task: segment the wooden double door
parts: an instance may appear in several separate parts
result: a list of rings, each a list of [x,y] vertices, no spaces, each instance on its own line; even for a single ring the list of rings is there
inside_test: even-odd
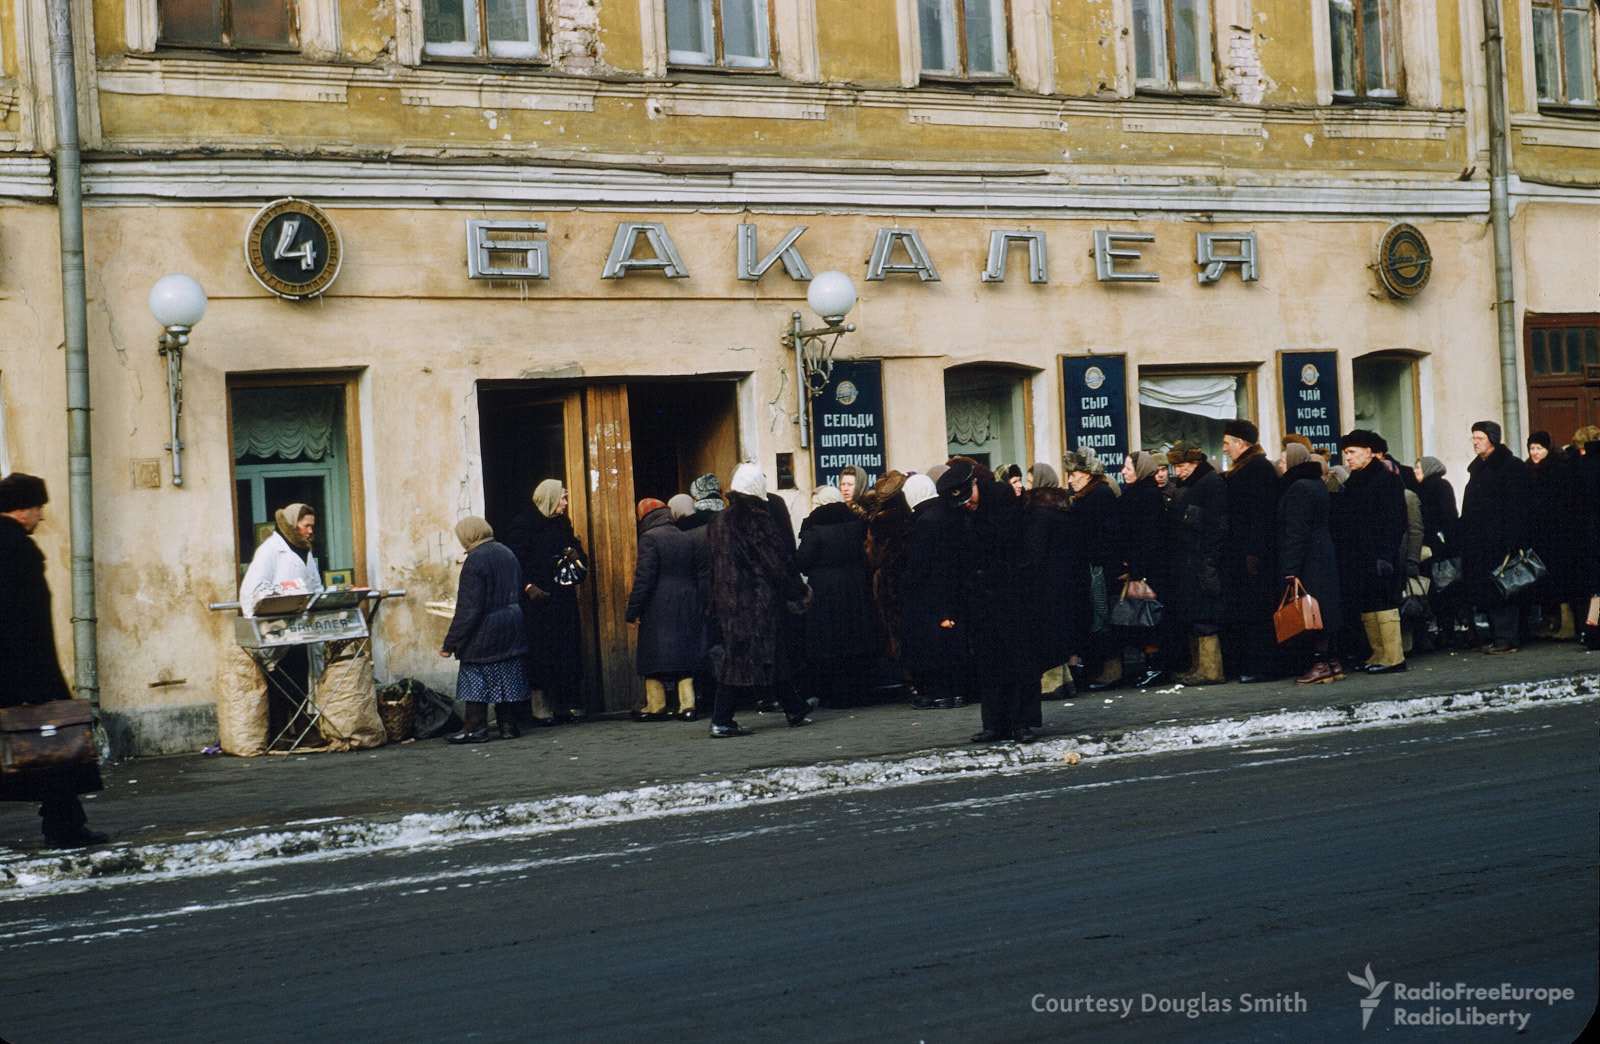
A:
[[[623,712],[637,705],[643,684],[634,671],[636,628],[624,621],[636,560],[637,502],[648,496],[665,502],[703,473],[715,473],[724,486],[740,459],[735,378],[551,385],[537,382],[480,382],[478,392],[486,517],[498,532],[529,506],[533,489],[546,478],[559,478],[569,491],[569,510],[576,532],[591,555],[592,569],[580,592],[585,661],[584,702],[591,712]]]
[[[1546,430],[1558,447],[1569,442],[1577,428],[1600,424],[1600,314],[1528,316],[1526,323],[1525,342],[1530,431]],[[1525,448],[1513,447],[1520,456]]]

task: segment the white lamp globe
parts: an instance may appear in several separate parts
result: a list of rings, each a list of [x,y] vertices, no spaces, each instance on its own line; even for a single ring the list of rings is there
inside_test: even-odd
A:
[[[852,281],[845,273],[835,270],[829,270],[816,275],[811,282],[807,294],[809,307],[831,325],[836,325],[849,313],[856,303],[857,293]]]
[[[164,327],[194,327],[205,314],[208,301],[206,293],[198,281],[186,274],[170,274],[161,278],[153,287],[149,297],[150,310],[156,321]]]

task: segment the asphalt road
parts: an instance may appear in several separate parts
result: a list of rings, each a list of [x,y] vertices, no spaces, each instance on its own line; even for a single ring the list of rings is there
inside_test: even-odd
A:
[[[70,893],[0,901],[0,966],[6,971],[0,1035],[9,1042],[159,1040],[1140,1040],[1574,1040],[1595,1009],[1600,938],[1600,760],[1592,703],[1182,754],[1085,761],[1083,765],[490,841],[401,855],[368,855],[165,882],[112,882]],[[1377,981],[1573,989],[1570,1002],[1404,1001],[1410,1011],[1531,1012],[1526,1029],[1395,1026],[1391,984],[1362,1032],[1359,977],[1369,963]],[[1133,1003],[1133,1012],[1051,1011],[1084,999]],[[1157,1009],[1204,999],[1231,1009],[1188,1015]],[[1245,993],[1287,1010],[1246,1010]]]

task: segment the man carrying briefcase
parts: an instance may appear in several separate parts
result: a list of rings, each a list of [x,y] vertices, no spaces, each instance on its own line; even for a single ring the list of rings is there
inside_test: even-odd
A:
[[[30,536],[43,519],[47,493],[43,479],[16,472],[0,480],[0,621],[0,710],[72,699],[57,659],[44,557]],[[51,847],[73,847],[104,843],[108,835],[87,829],[86,817],[78,795],[103,789],[96,760],[86,760],[16,771],[0,771],[0,801],[40,801],[41,830]],[[47,746],[59,729],[48,724],[38,727],[29,738],[36,746]],[[64,718],[78,718],[82,715],[57,715]]]

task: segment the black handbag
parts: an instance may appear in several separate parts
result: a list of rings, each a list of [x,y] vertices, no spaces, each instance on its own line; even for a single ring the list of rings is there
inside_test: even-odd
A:
[[[1110,621],[1113,626],[1153,628],[1158,625],[1162,617],[1163,605],[1156,598],[1153,591],[1141,581],[1125,583],[1121,595],[1112,607],[1110,613]]]
[[[1433,591],[1440,592],[1446,590],[1460,580],[1463,572],[1462,559],[1458,557],[1451,557],[1440,560],[1433,560],[1431,564],[1432,568]]]
[[[1491,572],[1493,582],[1501,597],[1508,600],[1530,587],[1547,573],[1547,568],[1532,549],[1508,554],[1502,564]]]

